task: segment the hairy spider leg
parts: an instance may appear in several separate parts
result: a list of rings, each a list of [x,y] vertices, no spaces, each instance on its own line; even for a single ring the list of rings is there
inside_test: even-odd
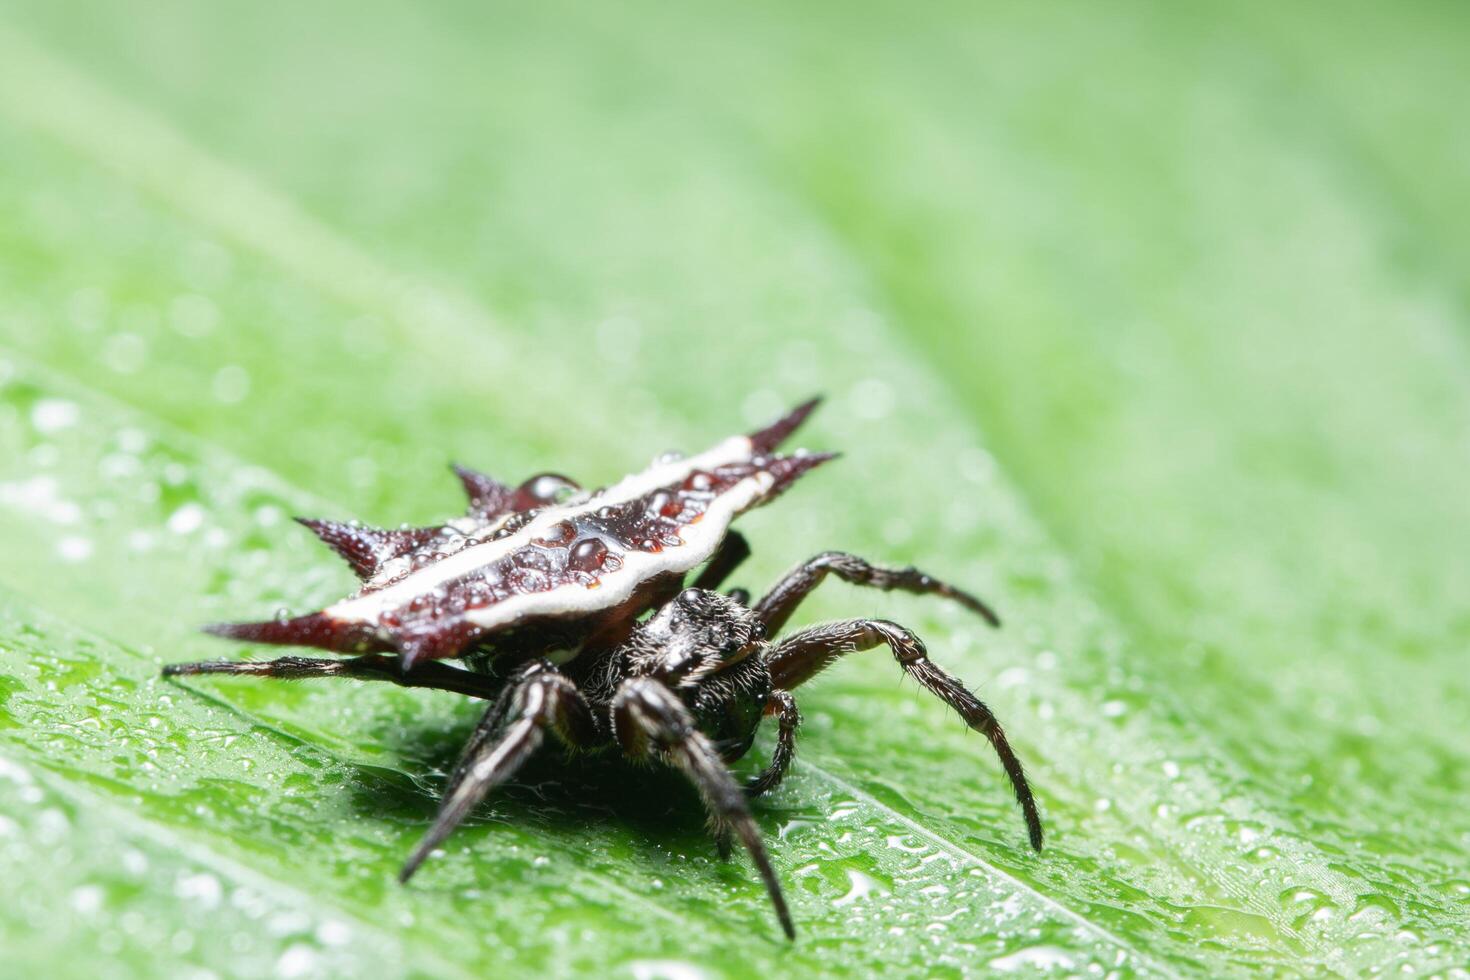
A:
[[[777,689],[771,692],[764,709],[764,715],[776,717],[778,726],[775,745],[770,762],[761,772],[747,783],[745,788],[748,796],[755,797],[774,789],[783,779],[794,757],[796,734],[801,718],[795,699],[789,691]]]
[[[436,689],[488,700],[496,698],[501,693],[502,681],[437,662],[422,663],[411,673],[401,672],[398,657],[367,655],[348,659],[309,658],[289,656],[267,661],[210,661],[167,665],[161,670],[164,677],[209,674],[244,675],[290,680],[337,677],[359,680],[387,681],[404,687]]]
[[[692,587],[716,592],[722,583],[751,555],[751,549],[745,537],[737,531],[730,531],[722,541],[715,554],[694,581]]]
[[[783,627],[800,603],[831,573],[852,584],[886,591],[897,590],[917,594],[933,594],[952,600],[979,615],[994,627],[1001,625],[998,616],[987,604],[969,593],[935,578],[913,567],[890,569],[875,566],[856,556],[844,552],[830,551],[818,555],[792,570],[760,600],[755,609],[771,636]]]
[[[540,746],[548,729],[571,747],[590,745],[595,731],[590,708],[569,679],[553,671],[538,671],[518,683],[509,697],[508,723],[498,739],[482,739],[460,765],[460,775],[442,801],[432,825],[410,855],[399,875],[400,882],[407,882],[433,850],[446,839],[494,787],[509,779]]]
[[[513,673],[504,683],[499,695],[482,716],[475,729],[463,747],[455,764],[448,775],[441,799],[451,796],[470,771],[473,761],[482,751],[486,743],[499,734],[512,707],[512,702],[522,684],[536,673],[557,673],[555,666],[544,658],[529,662]]]
[[[627,756],[637,759],[656,753],[664,762],[681,771],[695,787],[710,815],[716,837],[733,830],[749,853],[763,881],[786,938],[795,939],[794,927],[781,887],[742,790],[708,738],[699,731],[688,708],[668,688],[653,678],[639,677],[623,682],[612,701],[614,727],[619,742]]]
[[[1041,850],[1043,833],[1039,812],[1019,759],[1015,756],[1001,727],[991,710],[965,687],[962,682],[930,661],[924,644],[908,630],[891,622],[879,620],[851,620],[824,624],[800,631],[781,641],[766,659],[774,688],[788,690],[797,687],[846,654],[868,650],[887,644],[903,671],[958,712],[970,728],[988,737],[1008,776],[1025,819],[1032,848]]]

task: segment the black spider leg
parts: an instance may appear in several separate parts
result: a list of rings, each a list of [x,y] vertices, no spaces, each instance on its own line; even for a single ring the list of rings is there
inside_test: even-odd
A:
[[[751,549],[745,537],[737,531],[730,531],[722,541],[713,557],[693,582],[691,587],[713,591],[718,590],[721,584],[751,555]]]
[[[775,746],[769,764],[746,784],[745,791],[751,797],[759,796],[773,789],[782,781],[793,759],[796,733],[801,720],[796,701],[789,691],[775,689],[768,698],[764,711],[765,715],[776,715],[778,726]]]
[[[548,660],[538,659],[527,664],[519,669],[506,680],[500,694],[486,710],[469,739],[462,748],[456,763],[448,775],[441,799],[451,796],[469,772],[473,759],[482,751],[485,744],[499,733],[511,708],[512,701],[523,683],[537,673],[548,672],[555,673],[555,667]]]
[[[243,675],[292,680],[332,677],[390,682],[405,687],[436,689],[489,700],[500,695],[503,681],[432,661],[421,663],[411,673],[402,673],[397,657],[367,655],[349,659],[306,658],[289,656],[267,661],[209,661],[166,665],[161,672],[165,676],[182,676],[208,674]]]
[[[970,728],[987,736],[1012,784],[1017,801],[1022,809],[1032,847],[1040,851],[1044,838],[1039,812],[1021,765],[992,711],[955,678],[929,660],[924,644],[908,630],[891,622],[876,620],[849,620],[812,627],[789,636],[772,651],[767,662],[774,687],[782,691],[797,687],[843,656],[887,644],[904,672],[956,710]]]
[[[399,874],[399,880],[406,883],[429,856],[487,795],[489,791],[512,776],[542,743],[548,729],[571,747],[590,745],[595,731],[590,709],[571,681],[553,670],[540,670],[520,680],[509,695],[506,723],[498,738],[481,737],[479,729],[472,741],[474,748],[457,767],[452,787],[443,799],[432,825],[413,851]]]
[[[664,762],[680,770],[697,789],[711,818],[712,829],[718,837],[726,827],[733,831],[748,851],[762,879],[787,939],[795,939],[794,925],[773,866],[751,813],[744,793],[707,737],[698,730],[689,709],[667,687],[652,678],[640,677],[623,682],[613,700],[612,714],[615,733],[626,755],[640,759],[655,751]]]
[[[918,594],[933,594],[955,601],[986,619],[993,626],[1001,625],[998,616],[987,604],[967,592],[932,577],[916,568],[888,569],[874,566],[855,555],[830,550],[818,555],[792,570],[760,600],[755,609],[771,635],[775,635],[785,624],[800,603],[831,573],[852,584],[888,591],[897,590]]]

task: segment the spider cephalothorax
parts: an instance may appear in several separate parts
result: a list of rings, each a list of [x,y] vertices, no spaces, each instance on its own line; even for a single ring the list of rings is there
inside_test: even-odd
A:
[[[761,431],[727,440],[699,456],[664,455],[648,469],[598,491],[585,491],[563,476],[541,473],[513,489],[474,471],[455,468],[470,498],[469,515],[441,526],[390,531],[316,520],[301,521],[348,561],[364,582],[356,594],[319,612],[292,618],[209,627],[217,635],[260,643],[309,646],[357,656],[337,659],[287,657],[265,662],[206,662],[168,666],[165,674],[246,674],[291,679],[338,676],[444,690],[484,699],[490,705],[449,777],[437,818],[402,870],[405,881],[493,787],[511,777],[549,732],[574,750],[620,750],[629,758],[663,762],[683,772],[700,792],[723,853],[737,836],[756,863],[788,937],[794,926],[746,799],[776,787],[792,761],[799,714],[791,691],[845,654],[887,646],[905,672],[948,704],[993,744],[1023,810],[1032,847],[1041,848],[1041,822],[1024,774],[993,714],[963,684],[931,662],[920,639],[891,621],[857,619],[815,626],[777,638],[797,606],[829,573],[856,585],[946,596],[998,625],[995,614],[978,599],[913,568],[884,569],[842,552],[826,552],[798,566],[756,603],[745,590],[716,591],[750,550],[729,524],[741,513],[770,500],[832,454],[775,451],[816,406],[814,399]],[[761,721],[770,715],[778,724],[771,762],[742,788],[726,766],[749,751]],[[708,562],[687,588],[686,573]],[[440,663],[460,658],[465,669]]]

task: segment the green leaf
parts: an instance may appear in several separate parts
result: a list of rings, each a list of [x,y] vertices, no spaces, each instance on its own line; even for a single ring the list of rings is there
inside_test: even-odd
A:
[[[992,971],[1163,974],[1450,972],[1470,961],[1467,784],[1470,412],[1459,106],[1468,18],[1454,6],[1334,8],[1329,29],[1299,9],[1237,4],[1209,14],[1170,5],[679,9],[372,7],[329,2],[304,9],[8,4],[0,18],[0,881],[0,944],[18,975],[323,974],[758,976],[777,972],[954,975]],[[799,942],[786,945],[747,861],[719,862],[696,803],[678,781],[593,760],[539,759],[405,889],[394,878],[476,713],[449,695],[351,685],[159,680],[159,664],[238,652],[197,633],[199,623],[310,608],[348,591],[351,578],[289,515],[422,522],[459,509],[450,459],[512,478],[547,468],[606,483],[671,445],[695,450],[820,390],[832,396],[804,440],[845,457],[743,524],[757,549],[741,583],[759,589],[795,561],[830,546],[931,569],[995,601],[1007,622],[996,634],[944,606],[827,585],[802,617],[878,614],[908,623],[998,711],[1040,791],[1050,843],[1035,856],[989,748],[878,655],[854,658],[800,693],[806,723],[792,779],[757,807],[798,920]]]

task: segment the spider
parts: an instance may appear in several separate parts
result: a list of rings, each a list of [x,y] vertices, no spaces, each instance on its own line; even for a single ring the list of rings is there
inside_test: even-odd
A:
[[[647,469],[606,488],[586,492],[561,474],[540,474],[513,488],[472,470],[454,467],[470,498],[469,514],[438,527],[389,530],[298,518],[350,564],[364,582],[357,593],[317,613],[253,623],[217,624],[205,631],[254,643],[309,646],[356,656],[332,659],[289,656],[267,661],[215,661],[167,665],[164,675],[232,674],[287,679],[339,677],[455,692],[490,704],[449,775],[438,813],[398,876],[404,883],[492,789],[508,780],[550,735],[575,751],[620,752],[631,760],[660,762],[681,772],[698,790],[721,855],[728,858],[735,838],[749,852],[787,938],[795,938],[793,921],[748,802],[780,784],[793,760],[800,714],[792,691],[847,654],[887,646],[903,671],[988,738],[1009,778],[1034,849],[1043,845],[1039,813],[1022,768],[993,713],[956,678],[931,661],[921,640],[903,626],[884,620],[852,619],[781,633],[798,606],[829,574],[859,586],[941,596],[999,626],[998,617],[982,600],[914,568],[889,569],[837,550],[823,553],[796,567],[756,602],[745,589],[718,590],[751,550],[730,524],[739,514],[775,498],[804,474],[837,454],[775,451],[817,406],[814,398],[758,432],[732,438],[693,458],[665,453]],[[749,751],[766,717],[776,720],[775,745],[768,765],[742,786],[727,766]]]

